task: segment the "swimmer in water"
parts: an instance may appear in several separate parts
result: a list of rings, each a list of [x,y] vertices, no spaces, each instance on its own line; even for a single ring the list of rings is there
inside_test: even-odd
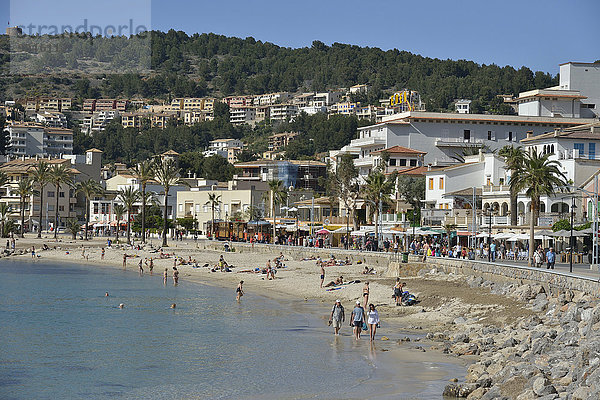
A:
[[[176,307],[176,305],[177,304],[173,303],[170,308],[173,309],[177,308]]]
[[[168,277],[168,268],[165,268],[165,270],[163,276],[163,283],[166,285]]]
[[[119,306],[120,309],[123,309],[124,308],[124,304],[122,303],[120,303]]]
[[[109,297],[109,293],[107,291],[105,294],[105,297]]]
[[[244,281],[242,279],[236,289],[236,299],[239,303],[241,297],[244,295],[243,289],[243,285]]]

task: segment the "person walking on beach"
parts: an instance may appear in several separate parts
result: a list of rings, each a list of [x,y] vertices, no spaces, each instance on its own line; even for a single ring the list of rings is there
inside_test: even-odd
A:
[[[364,316],[364,310],[361,304],[360,300],[356,300],[356,305],[353,310],[351,314],[351,326],[353,326],[353,330],[354,334],[356,340],[360,339],[360,335],[362,330],[363,323],[365,319]]]
[[[105,253],[105,249],[103,246],[101,249],[101,260],[104,260]]]
[[[546,253],[547,265],[547,269],[554,269],[556,257],[556,253],[554,251],[552,247],[550,247],[548,252]]]
[[[367,281],[364,286],[363,291],[364,306],[362,307],[366,308],[368,303],[369,295],[369,282]]]
[[[154,274],[153,273],[153,259],[154,258],[150,257],[149,262],[149,267],[150,275]]]
[[[343,322],[345,321],[345,317],[344,308],[341,304],[340,300],[338,298],[334,304],[331,314],[329,322],[330,325],[333,325],[334,331],[336,336],[338,335]]]
[[[163,284],[166,285],[168,278],[168,268],[165,268],[163,275]]]
[[[373,304],[369,304],[369,310],[367,313],[367,324],[369,325],[370,335],[370,342],[374,341],[376,331],[380,321],[379,322],[379,317],[378,312]]]
[[[139,275],[142,276],[144,271],[143,268],[143,266],[141,258],[140,259],[140,260],[138,264],[139,271]]]
[[[241,298],[244,294],[243,289],[243,285],[244,281],[242,280],[241,280],[238,285],[236,289],[236,301],[239,302]]]
[[[31,254],[33,260],[35,257],[35,248],[33,245],[31,249]]]
[[[320,288],[324,287],[323,286],[323,284],[325,277],[325,272],[323,262],[321,262],[320,265],[321,274],[320,275]]]
[[[127,259],[127,255],[125,252],[123,255],[123,268],[126,268]]]

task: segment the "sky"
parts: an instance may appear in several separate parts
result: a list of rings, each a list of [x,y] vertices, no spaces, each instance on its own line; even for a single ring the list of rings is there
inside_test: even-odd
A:
[[[57,25],[77,26],[86,22],[103,28],[122,25],[125,33],[132,27],[147,27],[163,31],[172,29],[185,31],[189,34],[212,32],[229,36],[249,37],[287,47],[309,47],[314,40],[319,40],[329,45],[335,42],[388,49],[396,48],[429,57],[444,59],[464,59],[487,64],[521,66],[556,74],[560,63],[571,61],[590,62],[600,59],[600,25],[596,22],[600,11],[600,0],[453,0],[415,0],[411,2],[404,0],[304,0],[300,1],[278,0],[230,0],[226,1],[158,0],[0,0],[0,15],[7,23],[39,27]]]

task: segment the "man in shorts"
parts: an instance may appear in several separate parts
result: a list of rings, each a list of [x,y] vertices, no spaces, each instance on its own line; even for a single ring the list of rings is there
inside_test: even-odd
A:
[[[356,305],[352,312],[351,317],[351,323],[353,327],[354,331],[355,338],[356,340],[360,339],[360,336],[365,318],[364,310],[361,304],[360,300],[356,300]]]
[[[329,323],[334,327],[335,336],[339,335],[339,331],[345,319],[344,307],[341,304],[340,300],[338,299],[333,306]]]
[[[546,254],[547,265],[547,269],[554,269],[556,257],[556,253],[554,251],[552,247],[550,247],[548,252]]]

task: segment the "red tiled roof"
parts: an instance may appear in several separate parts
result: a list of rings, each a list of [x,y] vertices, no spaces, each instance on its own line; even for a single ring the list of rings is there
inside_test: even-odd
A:
[[[412,149],[397,145],[389,148],[373,152],[371,153],[373,154],[377,154],[385,151],[386,152],[392,154],[409,154],[420,155],[424,155],[427,153],[421,151]]]

